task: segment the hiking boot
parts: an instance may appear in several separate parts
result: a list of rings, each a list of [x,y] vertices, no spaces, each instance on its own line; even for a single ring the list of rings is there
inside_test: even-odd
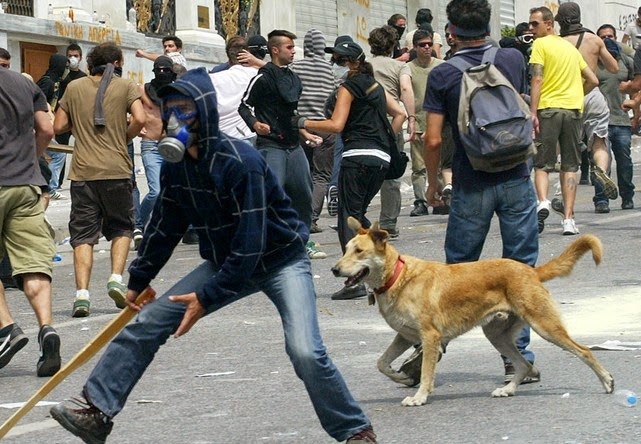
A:
[[[125,300],[127,292],[127,286],[117,281],[110,277],[107,284],[108,293],[109,297],[113,299],[117,308],[122,309],[127,306]]]
[[[143,238],[143,231],[140,229],[136,228],[133,232],[133,238],[134,250],[136,250],[137,251]]]
[[[595,203],[595,213],[600,214],[606,214],[610,212],[610,210],[608,202],[599,202]]]
[[[540,202],[537,208],[538,232],[539,234],[543,232],[545,226],[545,222],[550,213],[551,205],[550,201],[546,199],[546,200]]]
[[[613,200],[617,199],[618,195],[618,190],[616,185],[608,175],[598,166],[594,165],[590,174],[590,177],[593,184],[597,182],[602,186],[604,194],[608,199]]]
[[[113,427],[113,423],[110,418],[103,413],[94,406],[84,400],[76,399],[70,401],[81,408],[71,408],[66,406],[61,403],[54,406],[50,409],[51,416],[55,420],[67,430],[80,438],[86,443],[97,444],[105,443],[107,437],[110,433]]]
[[[47,377],[52,376],[59,370],[61,365],[60,350],[60,338],[55,329],[48,325],[43,325],[40,330],[38,335],[38,339],[41,355],[37,364],[37,376],[42,377]]]
[[[448,215],[450,210],[450,206],[446,204],[438,206],[434,206],[432,212],[433,215]]]
[[[399,233],[398,229],[394,228],[387,228],[381,227],[381,229],[387,231],[391,239],[394,239],[399,237]]]
[[[427,215],[429,214],[428,209],[425,202],[423,201],[418,200],[414,202],[414,208],[410,213],[410,217],[414,217]]]
[[[317,224],[317,222],[312,222],[311,226],[310,227],[310,234],[314,234],[323,232],[323,231]]]
[[[338,212],[338,190],[337,186],[331,185],[328,188],[327,200],[328,200],[327,206],[328,214],[331,216],[337,216]]]
[[[14,355],[24,347],[28,342],[28,338],[18,326],[14,323],[0,329],[0,368],[2,368],[8,364]]]
[[[624,210],[634,209],[634,204],[632,199],[623,199],[622,202],[621,209]]]
[[[376,439],[376,435],[371,426],[365,429],[364,429],[347,439],[346,443],[377,443]]]
[[[562,200],[558,198],[554,198],[551,202],[551,206],[552,210],[556,212],[558,214],[563,218],[564,218],[564,204]]]
[[[504,383],[506,384],[510,383],[513,379],[515,375],[515,369],[512,363],[509,363],[504,364],[505,370]],[[537,370],[537,375],[528,375],[522,380],[520,384],[528,384],[533,383],[540,382],[540,374]]]
[[[408,376],[409,381],[406,385],[410,387],[414,387],[420,383],[422,368],[423,352],[422,345],[420,344],[415,346],[415,349],[411,355],[403,362],[399,368],[399,372],[401,372]],[[441,343],[439,346],[439,353],[437,361],[438,363],[442,358],[442,356],[446,349],[446,344]]]
[[[77,297],[74,301],[72,311],[72,317],[85,317],[89,316],[90,312],[90,303],[89,299],[78,299]]]
[[[327,255],[326,253],[319,250],[315,242],[311,241],[308,241],[306,247],[307,253],[310,259],[324,259],[328,256]]]
[[[364,284],[359,284],[348,287],[346,286],[340,290],[331,295],[331,300],[348,300],[368,296],[368,292]]]
[[[579,230],[576,226],[574,219],[564,219],[562,223],[563,229],[563,235],[575,235],[579,234]]]

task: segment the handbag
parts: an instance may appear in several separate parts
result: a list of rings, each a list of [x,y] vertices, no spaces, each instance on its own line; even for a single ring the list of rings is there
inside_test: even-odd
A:
[[[370,105],[375,110],[388,138],[387,146],[390,156],[390,161],[388,169],[386,173],[385,180],[391,180],[398,179],[403,176],[406,170],[409,159],[406,153],[398,148],[397,138],[389,121],[383,112],[379,107],[375,107],[370,101]],[[371,93],[378,85],[377,81],[367,90]]]

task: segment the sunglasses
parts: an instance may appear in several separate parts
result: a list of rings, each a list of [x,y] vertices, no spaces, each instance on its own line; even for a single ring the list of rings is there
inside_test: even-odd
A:
[[[431,47],[433,46],[433,42],[423,42],[421,43],[417,43],[416,46],[423,48]]]
[[[341,66],[345,66],[346,63],[350,61],[351,60],[347,57],[335,57],[333,61],[336,65]]]
[[[530,21],[528,24],[530,27],[535,28],[539,26],[542,22],[534,21]]]
[[[197,114],[197,110],[195,110],[193,106],[188,104],[174,106],[168,107],[163,105],[161,108],[161,116],[163,120],[168,121],[171,115],[174,114],[178,120],[185,121],[195,118]]]

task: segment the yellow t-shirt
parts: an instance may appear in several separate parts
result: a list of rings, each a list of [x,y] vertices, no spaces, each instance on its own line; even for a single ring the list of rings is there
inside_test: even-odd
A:
[[[535,39],[529,63],[543,65],[543,81],[538,109],[555,108],[577,110],[582,111],[584,101],[583,82],[581,71],[586,68],[587,64],[578,50],[569,42],[557,35],[549,35],[544,37]]]
[[[127,114],[133,102],[141,97],[140,91],[134,82],[129,79],[114,77],[106,90],[103,106],[106,123],[104,127],[95,127],[94,122],[95,99],[101,79],[88,76],[73,81],[69,84],[59,106],[69,115],[75,140],[75,144],[69,176],[70,180],[79,181],[122,179],[130,178],[132,173],[132,164],[128,153],[126,136],[127,124]]]

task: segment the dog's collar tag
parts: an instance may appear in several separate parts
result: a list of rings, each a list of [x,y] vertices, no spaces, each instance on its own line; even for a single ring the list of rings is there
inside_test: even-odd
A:
[[[374,290],[375,294],[380,294],[385,293],[388,289],[392,287],[400,275],[405,263],[404,259],[399,254],[396,264],[394,273],[390,279],[386,283],[383,287]]]

